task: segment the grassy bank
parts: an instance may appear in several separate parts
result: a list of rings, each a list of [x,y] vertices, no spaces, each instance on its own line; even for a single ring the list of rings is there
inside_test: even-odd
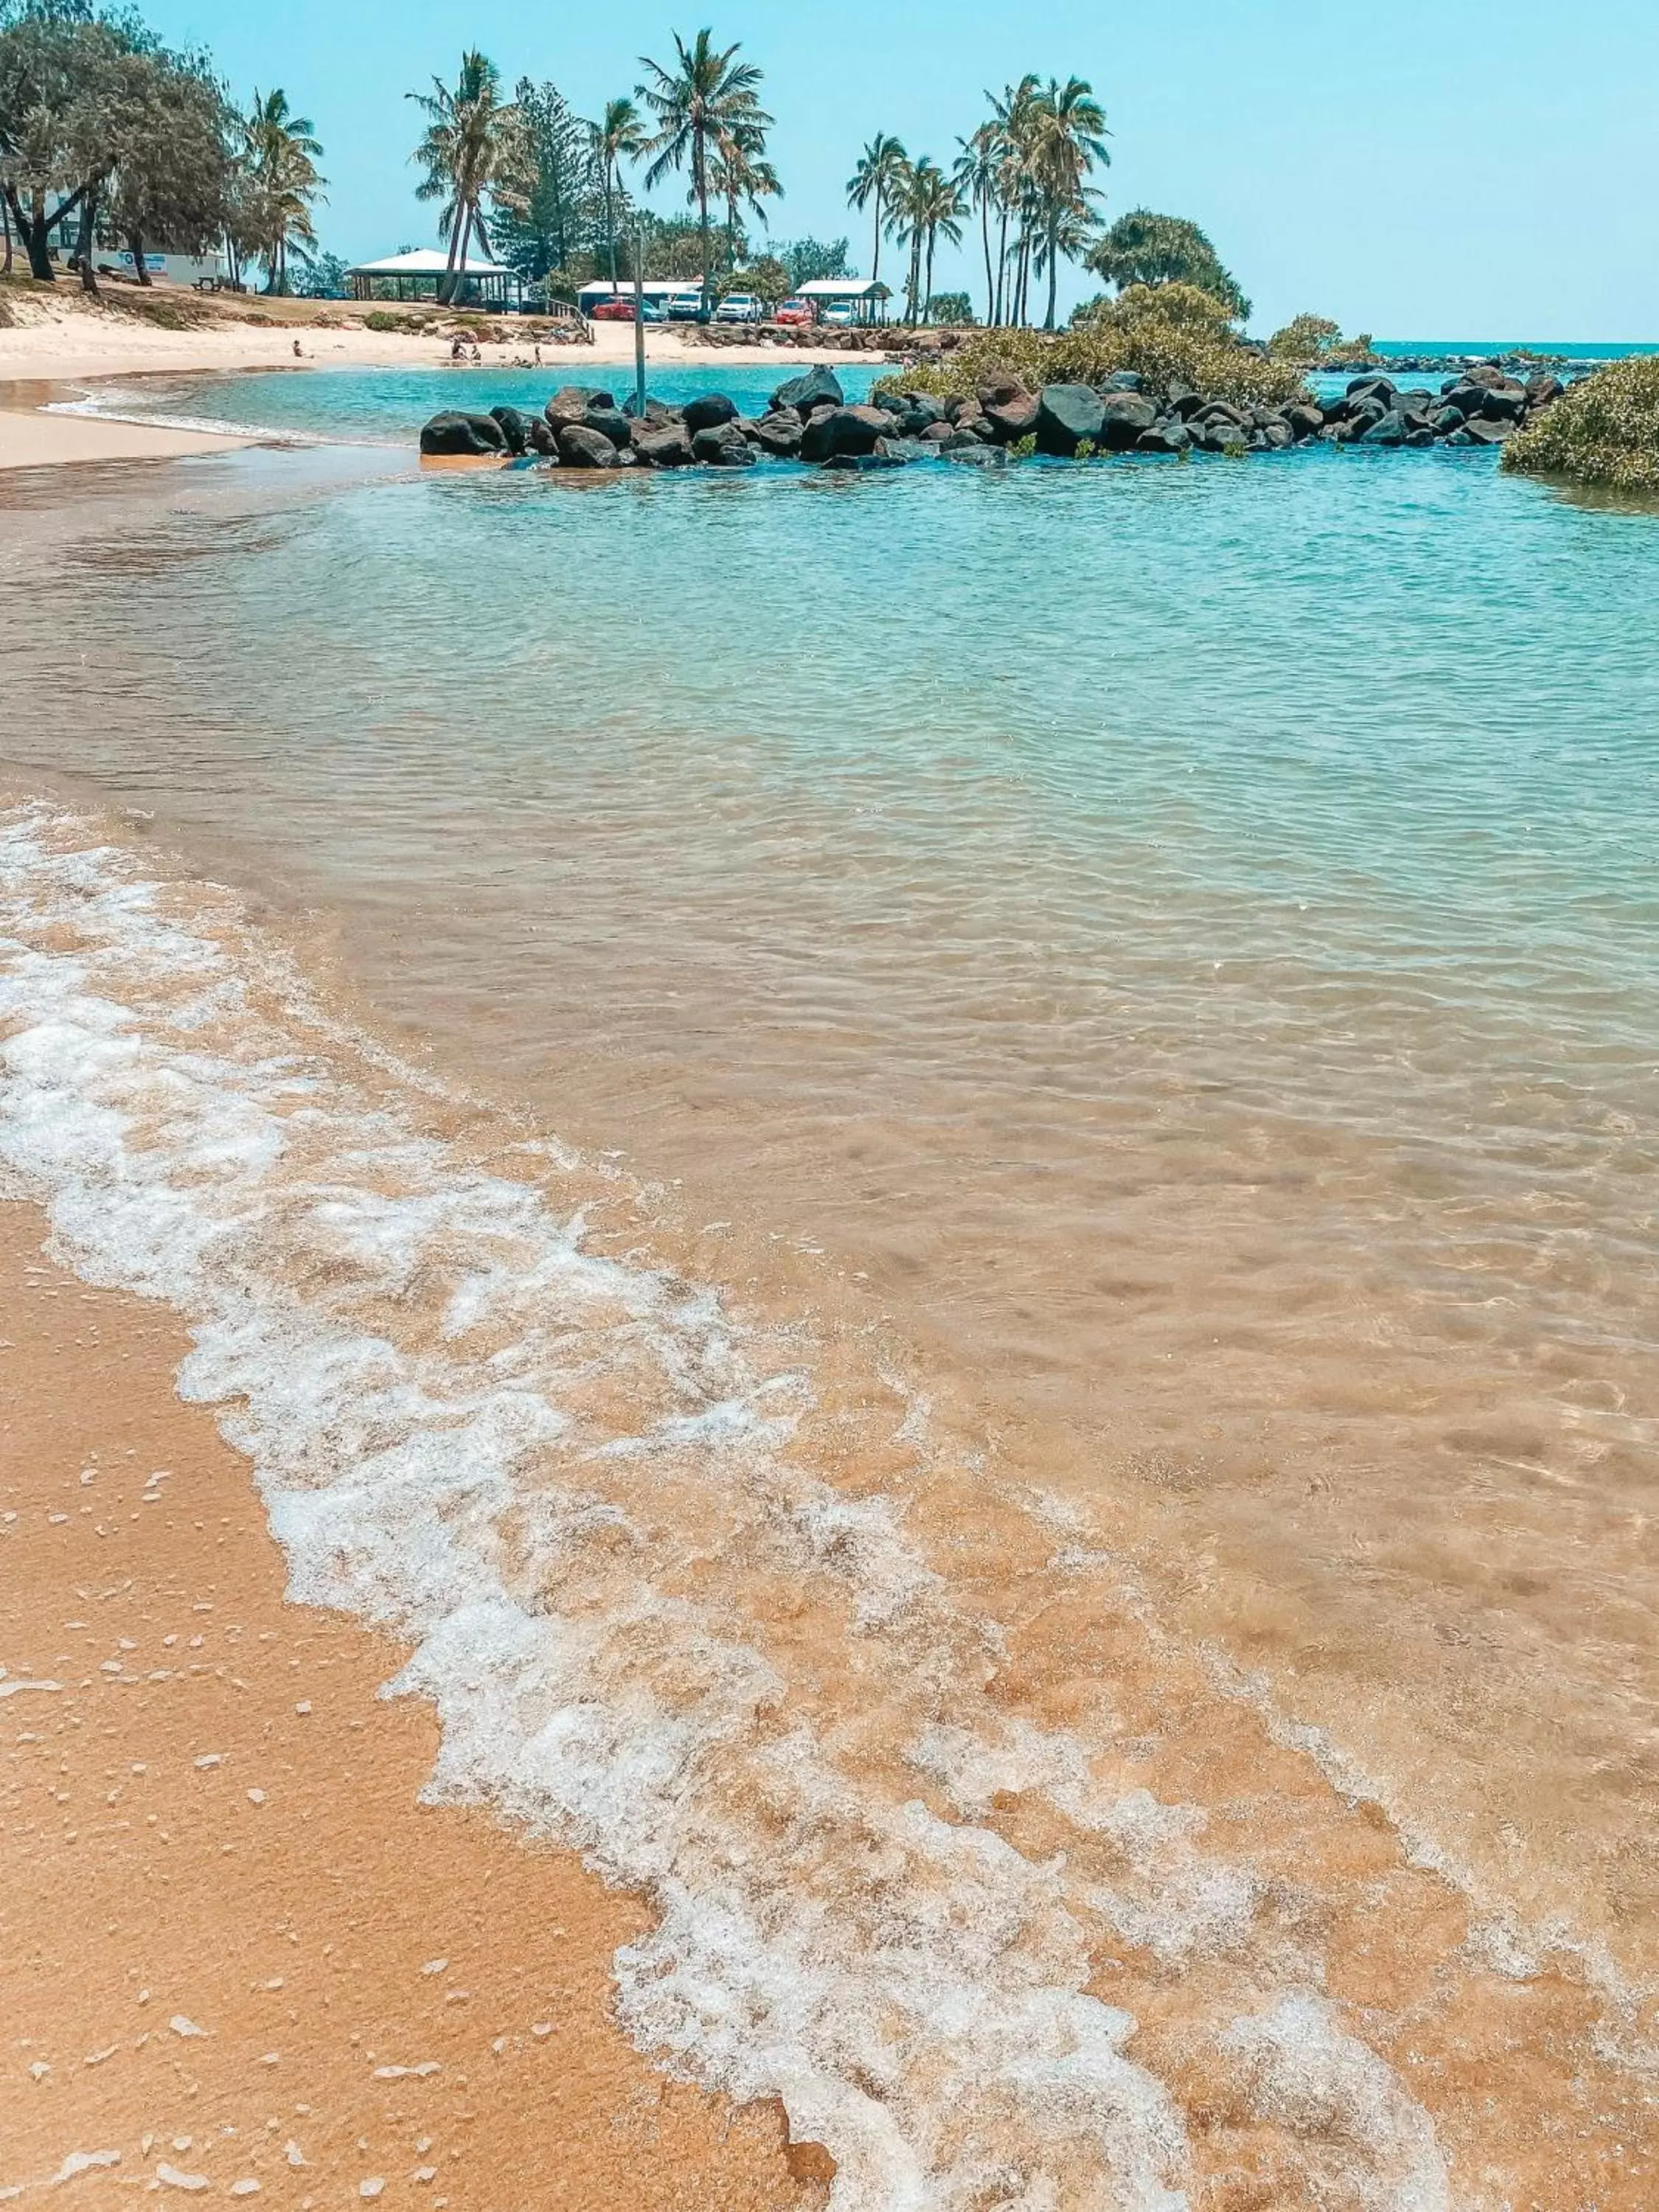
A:
[[[1659,490],[1659,356],[1616,362],[1571,387],[1545,416],[1508,445],[1502,459],[1504,470],[1565,477],[1580,483],[1630,490]]]

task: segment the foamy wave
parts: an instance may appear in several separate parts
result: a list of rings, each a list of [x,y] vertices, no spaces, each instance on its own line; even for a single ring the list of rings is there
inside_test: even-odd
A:
[[[288,447],[318,447],[338,441],[295,428],[275,428],[270,425],[243,422],[234,418],[143,410],[95,393],[76,400],[47,403],[40,411],[187,433],[240,438],[267,444]],[[366,440],[356,442],[382,442]]]
[[[1249,1986],[1277,1989],[1276,2005],[1243,2017],[1194,1984],[1193,2036],[1292,2143],[1310,2183],[1346,2176],[1328,2203],[1443,2212],[1447,2183],[1430,2123],[1387,2066],[1308,1991],[1319,1962],[1256,1924],[1262,1887],[1249,1869],[1203,1852],[1204,1814],[1096,1778],[1105,1738],[1011,1719],[986,1698],[1002,1653],[1000,1630],[957,1600],[885,1495],[850,1496],[819,1478],[797,1446],[814,1388],[794,1346],[738,1325],[708,1288],[593,1249],[568,1157],[503,1145],[491,1160],[442,1128],[430,1090],[342,1037],[247,932],[228,897],[168,890],[55,811],[21,809],[0,830],[0,1163],[48,1201],[58,1244],[86,1278],[167,1299],[187,1317],[194,1341],[179,1382],[250,1457],[297,1597],[392,1625],[416,1648],[390,1692],[429,1697],[442,1723],[433,1797],[483,1802],[580,1849],[607,1878],[651,1896],[654,1929],[617,1956],[623,2020],[641,2045],[687,2076],[741,2098],[781,2095],[796,2132],[830,2149],[837,2212],[1024,2206],[1170,2212],[1187,2203],[1191,2152],[1177,2098],[1129,2051],[1135,2016],[1091,1993],[1101,1945],[1127,1942],[1175,1974],[1249,1950]],[[1030,1802],[1072,1845],[1024,1853],[986,1822],[1004,1792]],[[914,1406],[900,1436],[922,1446]]]

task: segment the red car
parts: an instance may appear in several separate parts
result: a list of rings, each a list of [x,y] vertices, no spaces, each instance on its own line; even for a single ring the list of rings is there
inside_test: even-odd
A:
[[[815,310],[809,301],[801,298],[794,297],[784,301],[776,312],[773,319],[778,325],[811,325],[816,320]]]
[[[590,320],[631,322],[635,319],[635,301],[621,295],[599,301],[590,311]]]

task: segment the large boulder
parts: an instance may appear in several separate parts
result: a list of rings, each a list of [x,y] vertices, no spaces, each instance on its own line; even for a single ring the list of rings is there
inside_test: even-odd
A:
[[[1084,442],[1099,447],[1104,410],[1100,395],[1089,385],[1078,383],[1045,385],[1039,394],[1036,428],[1036,443],[1042,453],[1070,459]]]
[[[656,424],[644,423],[635,428],[632,448],[640,463],[652,467],[668,468],[690,465],[694,458],[690,439],[682,422],[670,421]]]
[[[613,397],[609,392],[596,388],[568,386],[562,387],[548,400],[544,410],[545,418],[556,432],[564,424],[580,422],[590,410],[595,408],[609,410],[616,405]]]
[[[633,439],[635,426],[631,420],[619,410],[596,408],[589,409],[581,419],[584,426],[606,437],[619,452],[629,447]]]
[[[695,438],[698,433],[737,420],[739,411],[734,402],[725,394],[716,392],[700,395],[687,402],[682,412],[687,430]]]
[[[499,422],[491,415],[475,415],[447,410],[432,417],[420,432],[419,448],[422,455],[439,457],[485,457],[504,453],[507,449],[506,436]]]
[[[983,411],[994,405],[1003,405],[1024,394],[1027,389],[1019,377],[1011,371],[991,372],[977,386],[975,396],[980,407]]]
[[[1527,380],[1525,388],[1529,406],[1538,408],[1551,404],[1565,392],[1565,385],[1551,373],[1540,371]]]
[[[516,408],[503,404],[491,408],[489,411],[501,430],[509,453],[515,457],[526,454],[530,444],[530,421]]]
[[[1178,416],[1171,416],[1142,431],[1135,441],[1135,450],[1150,453],[1172,454],[1188,451],[1193,442],[1192,434]]]
[[[647,396],[642,411],[635,393],[629,392],[622,402],[622,411],[632,420],[654,427],[682,419],[681,410],[650,395]]]
[[[805,426],[800,451],[803,460],[821,464],[836,458],[848,458],[872,453],[878,439],[891,434],[894,420],[885,410],[872,406],[842,405],[817,410]]]
[[[1480,410],[1482,418],[1496,422],[1519,422],[1527,410],[1527,396],[1524,387],[1516,383],[1508,386],[1490,387],[1486,392]]]
[[[1322,412],[1317,405],[1310,403],[1293,403],[1285,408],[1283,418],[1291,429],[1293,439],[1299,441],[1317,434],[1323,423]]]
[[[1346,388],[1346,395],[1350,401],[1375,397],[1383,401],[1385,412],[1393,404],[1395,387],[1392,380],[1386,376],[1374,374],[1358,376],[1350,380]]]
[[[1019,441],[1029,435],[1035,436],[1041,404],[1039,395],[1019,389],[1006,397],[981,404],[983,416],[989,427],[994,439],[1005,447]]]
[[[1101,401],[1101,427],[1095,435],[1096,442],[1108,451],[1124,451],[1135,447],[1143,434],[1155,426],[1159,414],[1152,402],[1142,394],[1123,389],[1109,392]]]
[[[1399,409],[1392,409],[1374,422],[1363,433],[1361,441],[1378,446],[1399,447],[1404,444],[1407,433],[1407,424]]]
[[[833,371],[824,365],[817,365],[780,386],[771,395],[770,406],[774,411],[791,409],[805,417],[815,406],[838,406],[844,404],[844,392]]]
[[[1509,418],[1490,419],[1484,416],[1469,420],[1459,435],[1468,442],[1483,446],[1493,446],[1504,442],[1520,427],[1516,422]]]
[[[580,422],[566,422],[556,432],[561,459],[568,465],[579,468],[609,469],[619,465],[618,449],[608,436]]]
[[[527,418],[527,433],[529,446],[534,453],[545,459],[556,459],[557,452],[556,441],[552,428],[540,414]]]
[[[1112,374],[1100,388],[1103,394],[1112,392],[1139,392],[1143,389],[1143,380],[1139,372],[1123,369]]]
[[[720,467],[747,467],[754,465],[756,457],[739,422],[735,418],[706,425],[695,430],[690,440],[693,459],[702,465]]]
[[[800,416],[793,409],[773,409],[753,423],[748,434],[760,452],[769,458],[783,459],[795,458],[800,453],[804,428]]]

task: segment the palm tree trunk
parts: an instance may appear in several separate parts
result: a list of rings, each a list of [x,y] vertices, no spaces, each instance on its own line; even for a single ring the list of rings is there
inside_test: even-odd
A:
[[[449,305],[453,296],[458,249],[461,234],[464,193],[462,184],[457,179],[454,204],[445,274],[437,289],[437,304]]]
[[[83,292],[98,297],[99,289],[94,263],[95,243],[94,232],[100,188],[94,186],[88,191],[82,209],[79,247],[80,275]]]
[[[878,279],[880,245],[881,241],[883,202],[881,190],[877,189],[874,204],[874,228],[872,254],[872,284]]]
[[[923,303],[923,320],[930,322],[932,313],[933,262],[936,240],[936,228],[930,224],[927,234],[926,257],[926,283]]]
[[[12,274],[14,258],[14,246],[9,201],[0,196],[0,229],[3,230],[4,264],[0,264],[0,274],[9,278]]]
[[[605,216],[609,263],[613,296],[617,290],[618,281],[613,206],[614,162],[607,156],[605,171]]]
[[[1004,321],[1005,290],[1007,276],[1008,253],[1007,243],[1009,210],[1005,200],[1000,209],[999,236],[994,323],[1000,327]]]
[[[989,201],[982,193],[980,200],[983,251],[987,279],[988,323],[994,320],[993,306],[994,285],[992,270],[989,224]]]
[[[136,230],[129,233],[129,250],[133,257],[134,265],[139,283],[145,287],[151,287],[151,279],[147,268],[143,234]]]
[[[1048,288],[1045,330],[1052,333],[1055,327],[1057,293],[1057,236],[1059,213],[1057,208],[1051,216],[1048,229]]]

